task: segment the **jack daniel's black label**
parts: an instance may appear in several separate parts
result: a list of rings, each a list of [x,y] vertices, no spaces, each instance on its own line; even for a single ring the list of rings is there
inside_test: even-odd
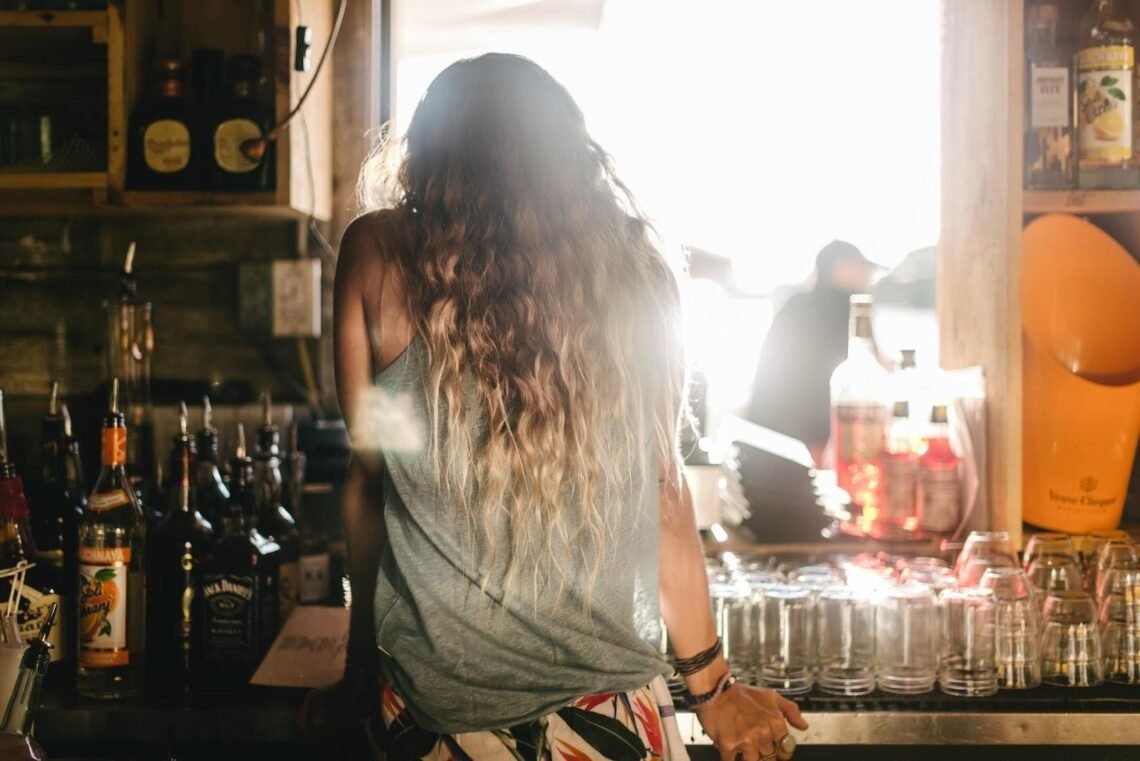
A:
[[[201,587],[203,602],[203,619],[206,656],[210,659],[255,658],[258,648],[256,624],[256,585],[253,576],[225,574],[204,576]]]

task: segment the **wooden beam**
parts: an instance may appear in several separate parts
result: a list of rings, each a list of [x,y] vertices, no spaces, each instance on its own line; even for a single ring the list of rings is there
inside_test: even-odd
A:
[[[941,218],[937,286],[942,366],[949,368],[979,365],[984,369],[987,387],[987,456],[985,502],[990,528],[1008,530],[1018,542],[1021,531],[1022,398],[1021,393],[1020,239],[1022,216],[1021,138],[1023,102],[1023,0],[996,3],[991,0],[943,0]]]

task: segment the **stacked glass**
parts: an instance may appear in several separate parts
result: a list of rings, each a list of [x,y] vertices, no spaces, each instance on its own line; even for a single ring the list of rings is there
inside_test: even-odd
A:
[[[992,592],[995,608],[995,622],[997,681],[999,689],[1028,689],[1041,685],[1040,632],[1039,608],[1035,598],[1035,592],[1025,572],[1019,568],[990,568],[982,577],[979,586]]]

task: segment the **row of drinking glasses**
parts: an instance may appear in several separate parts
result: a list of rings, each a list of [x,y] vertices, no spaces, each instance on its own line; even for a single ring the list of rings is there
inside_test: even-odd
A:
[[[940,559],[861,555],[835,559],[835,565],[813,565],[777,570],[763,563],[746,563],[731,555],[709,570],[718,629],[735,672],[790,695],[807,693],[815,683],[827,693],[858,696],[879,688],[899,695],[929,692],[937,681],[942,691],[952,695],[991,696],[998,688],[1023,689],[1046,683],[1070,686],[1089,686],[1109,681],[1140,683],[1140,567],[1134,546],[1119,534],[1094,538],[1082,554],[1070,538],[1055,535],[1035,537],[1026,548],[1025,569],[1021,568],[1004,532],[976,532],[968,538],[952,572]],[[1096,590],[1095,600],[1083,591],[1084,582]]]

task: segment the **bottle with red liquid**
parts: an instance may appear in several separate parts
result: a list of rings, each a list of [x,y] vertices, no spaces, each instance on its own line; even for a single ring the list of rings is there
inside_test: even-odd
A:
[[[948,532],[956,528],[960,518],[960,494],[959,471],[960,459],[951,446],[949,432],[948,412],[946,404],[934,404],[932,409],[925,447],[919,461],[918,513],[920,526],[923,530],[935,532]]]
[[[872,300],[869,295],[852,295],[850,302],[850,325],[848,358],[835,369],[830,381],[832,414],[831,431],[831,448],[834,453],[838,484],[862,510],[864,521],[873,522],[882,511],[884,494],[883,467],[883,449],[888,416],[884,398],[890,386],[890,377],[878,360],[872,336],[871,322]]]
[[[917,485],[921,442],[914,424],[910,418],[910,406],[908,400],[895,401],[892,411],[892,418],[887,430],[883,463],[883,472],[885,483],[883,507],[881,517],[888,522],[912,531],[916,526]]]

